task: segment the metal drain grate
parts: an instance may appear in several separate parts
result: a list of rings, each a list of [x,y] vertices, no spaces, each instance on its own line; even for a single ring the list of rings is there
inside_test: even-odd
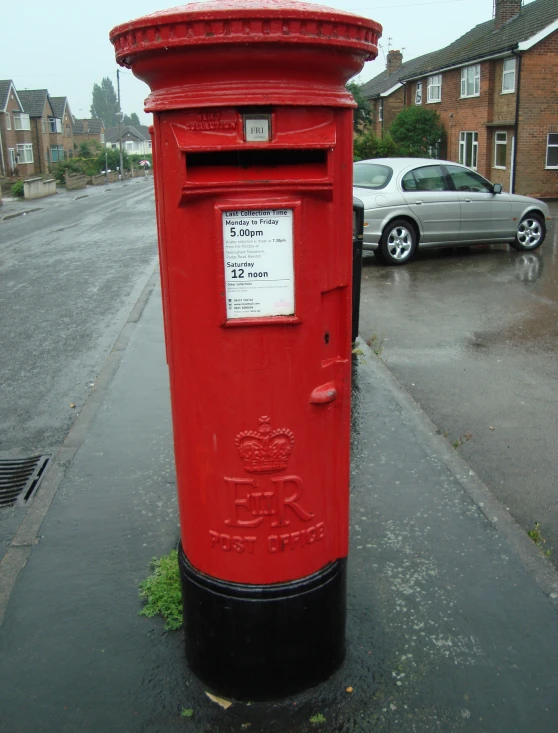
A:
[[[48,462],[49,456],[40,455],[27,458],[17,458],[0,460],[0,508],[10,506],[19,500],[20,503],[29,501],[37,489]]]

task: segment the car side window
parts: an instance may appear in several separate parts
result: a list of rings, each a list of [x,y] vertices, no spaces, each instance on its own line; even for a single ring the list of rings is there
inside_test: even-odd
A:
[[[479,175],[473,171],[456,166],[449,166],[448,164],[447,169],[457,191],[466,191],[475,192],[492,193],[492,186],[484,179]]]
[[[402,187],[404,191],[443,191],[448,190],[446,179],[442,168],[436,164],[431,166],[424,166],[413,170],[404,175],[402,182]]]

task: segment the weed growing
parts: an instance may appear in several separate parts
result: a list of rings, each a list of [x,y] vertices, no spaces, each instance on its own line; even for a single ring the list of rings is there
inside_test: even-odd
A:
[[[537,546],[538,546],[542,551],[546,542],[540,530],[540,523],[536,522],[533,530],[528,531],[528,535]],[[546,556],[550,556],[551,552],[549,549],[543,552]]]
[[[140,615],[151,617],[161,615],[165,620],[165,630],[175,630],[181,628],[183,621],[181,591],[177,550],[172,550],[169,554],[158,559],[154,558],[152,562],[154,573],[140,584],[139,596],[145,601],[144,607],[139,611]]]

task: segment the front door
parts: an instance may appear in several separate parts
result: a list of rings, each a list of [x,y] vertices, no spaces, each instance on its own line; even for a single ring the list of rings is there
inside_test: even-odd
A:
[[[8,148],[9,160],[9,165],[10,173],[14,171],[16,167],[16,158],[15,149],[11,148],[9,150]]]
[[[404,175],[401,182],[404,197],[406,202],[415,215],[421,221],[422,229],[421,245],[427,245],[433,243],[444,243],[458,240],[460,228],[460,202],[457,192],[450,190],[442,165],[428,165],[415,168]]]

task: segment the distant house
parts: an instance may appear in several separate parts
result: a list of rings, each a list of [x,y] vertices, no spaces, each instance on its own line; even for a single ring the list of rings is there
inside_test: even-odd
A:
[[[35,173],[45,174],[49,172],[49,164],[64,160],[65,156],[62,120],[56,116],[48,90],[44,89],[37,90],[19,90],[18,94],[25,111],[30,118],[31,124],[33,151],[35,166]]]
[[[79,148],[81,142],[95,141],[102,145],[105,145],[105,129],[103,121],[96,118],[90,119],[74,119],[73,128],[73,137],[75,145]]]
[[[61,120],[62,126],[62,132],[64,152],[66,158],[73,157],[74,153],[74,143],[73,132],[74,120],[67,97],[51,97],[51,102],[55,117]]]
[[[122,139],[122,147],[124,151],[130,154],[137,154],[144,155],[151,154],[152,150],[152,145],[148,127],[144,126],[125,126],[123,125],[121,129]],[[119,149],[119,129],[117,125],[116,127],[107,128],[105,138],[106,147],[114,149]]]
[[[443,156],[471,167],[508,190],[543,197],[558,197],[558,0],[536,0],[524,6],[522,0],[495,0],[495,18],[477,26],[443,49],[400,65],[391,76],[386,71],[363,86],[362,92],[376,105],[376,115],[384,118],[383,131],[388,129],[387,108],[395,110],[398,106],[427,105],[439,113],[446,131],[445,149],[440,152]]]
[[[35,157],[33,148],[30,116],[25,110],[13,82],[9,80],[2,80],[0,84],[0,171],[2,175],[9,176],[18,174],[23,177],[32,176],[35,171]]]

